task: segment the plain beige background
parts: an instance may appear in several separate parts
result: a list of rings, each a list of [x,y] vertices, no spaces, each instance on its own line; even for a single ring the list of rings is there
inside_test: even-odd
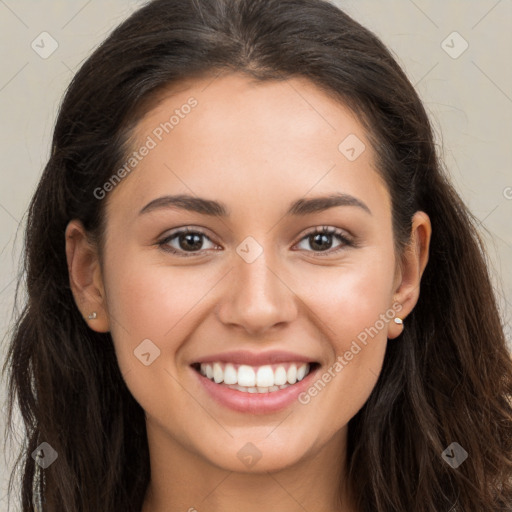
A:
[[[512,146],[511,142],[512,108],[512,69],[509,63],[512,55],[512,3],[508,0],[351,0],[334,2],[357,20],[376,33],[393,52],[422,97],[435,127],[439,148],[458,190],[480,222],[491,258],[493,276],[501,305],[509,343],[511,339],[512,269]],[[1,114],[0,215],[0,331],[3,335],[0,356],[3,364],[13,302],[26,209],[49,154],[50,140],[58,106],[66,87],[81,63],[114,27],[144,2],[132,0],[0,0],[0,110]],[[10,452],[0,457],[0,510],[7,510],[6,481],[13,457]],[[2,443],[4,430],[5,382],[0,387]],[[31,47],[39,42],[39,53],[43,52],[42,37],[46,53],[58,44],[52,55],[40,55]]]

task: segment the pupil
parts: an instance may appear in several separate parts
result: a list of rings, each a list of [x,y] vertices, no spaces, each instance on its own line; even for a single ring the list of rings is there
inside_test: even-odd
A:
[[[184,234],[186,235],[182,235],[181,241],[183,239],[187,240],[188,247],[183,247],[183,244],[179,244],[185,249],[200,249],[201,245],[201,236],[197,234]],[[195,239],[195,244],[193,240],[193,239]]]
[[[313,240],[312,247],[317,246],[316,248],[320,250],[324,250],[329,249],[332,244],[332,240],[330,240],[331,235],[320,233],[319,234],[311,235],[313,236]],[[324,241],[328,240],[327,243],[328,247],[322,247],[322,240]],[[328,242],[330,241],[331,243]]]

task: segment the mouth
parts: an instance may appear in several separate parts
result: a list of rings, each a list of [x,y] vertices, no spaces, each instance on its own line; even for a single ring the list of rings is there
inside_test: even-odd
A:
[[[254,366],[244,364],[228,363],[220,361],[210,361],[202,363],[197,362],[190,365],[196,372],[216,385],[243,393],[262,394],[275,393],[285,389],[294,387],[319,367],[319,363],[313,361],[309,362],[287,362]]]

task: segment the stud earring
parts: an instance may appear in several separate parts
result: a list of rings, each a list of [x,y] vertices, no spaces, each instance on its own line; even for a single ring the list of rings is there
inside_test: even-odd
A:
[[[399,325],[403,325],[403,320],[401,318],[397,317],[395,317],[394,320],[395,323]]]
[[[88,315],[88,318],[92,320],[92,319],[96,319],[97,317],[97,313],[98,312],[94,311]]]

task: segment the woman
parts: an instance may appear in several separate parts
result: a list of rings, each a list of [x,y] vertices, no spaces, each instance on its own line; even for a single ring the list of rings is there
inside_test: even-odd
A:
[[[436,154],[430,124],[419,97],[389,52],[375,36],[331,4],[320,0],[153,0],[117,28],[76,73],[60,109],[53,140],[53,151],[30,206],[26,238],[28,302],[18,321],[9,354],[11,410],[17,398],[28,431],[22,455],[22,510],[159,512],[255,510],[373,512],[504,511],[512,508],[512,365],[474,219],[448,181]]]

